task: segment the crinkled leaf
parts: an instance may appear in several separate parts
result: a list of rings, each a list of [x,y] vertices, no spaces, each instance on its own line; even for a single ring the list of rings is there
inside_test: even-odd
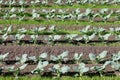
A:
[[[78,72],[79,71],[78,66],[73,66],[73,70],[76,72]]]
[[[25,64],[19,67],[20,70],[26,69],[24,68],[29,64]]]
[[[96,56],[92,53],[91,54],[90,52],[89,57],[91,61],[96,60]]]
[[[69,51],[66,51],[61,54],[57,56],[59,57],[57,58],[62,58],[62,59],[68,56]]]
[[[36,61],[36,56],[31,56],[27,58],[30,60]]]
[[[106,61],[102,67],[104,68],[112,62],[110,61]]]
[[[54,35],[54,40],[59,40],[61,37],[61,35]]]
[[[79,69],[85,68],[85,64],[84,63],[80,63],[79,65]]]
[[[95,38],[96,33],[93,33],[92,35],[88,37],[90,41],[91,40],[94,38]]]
[[[27,60],[27,54],[23,54],[21,59],[20,60],[20,61],[22,64],[26,62]]]
[[[10,53],[5,53],[7,54],[0,55],[0,60],[2,60],[6,58],[9,54]]]
[[[83,53],[80,54],[76,53],[75,53],[73,58],[76,60],[79,60],[83,55]]]
[[[39,26],[38,31],[43,31],[47,28],[45,27],[40,27]]]
[[[70,67],[66,66],[62,66],[64,67],[61,67],[60,72],[64,74],[65,73],[69,72],[70,71]]]
[[[37,68],[37,69],[41,69],[48,65],[50,63],[47,61],[43,61],[45,62],[39,61]]]
[[[106,57],[107,53],[107,51],[104,51],[100,53],[97,57],[98,59],[102,59]]]
[[[50,55],[50,60],[55,61],[59,60],[58,59],[56,56],[52,55]]]
[[[43,53],[41,54],[40,54],[39,58],[43,58],[43,59],[47,58],[47,53]]]
[[[82,69],[81,68],[80,73],[82,73],[82,74],[89,71],[89,69],[90,68],[86,67]]]
[[[53,67],[54,69],[59,70],[60,69],[60,65],[59,64],[55,64]]]
[[[111,33],[107,34],[106,34],[103,36],[104,40],[108,40],[111,35]]]
[[[111,67],[115,69],[115,70],[119,70],[120,68],[120,64],[116,62],[112,61],[111,63]]]

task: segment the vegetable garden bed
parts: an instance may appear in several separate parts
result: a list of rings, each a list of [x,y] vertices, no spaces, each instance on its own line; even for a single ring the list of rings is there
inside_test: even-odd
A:
[[[112,80],[113,80],[114,75],[116,80],[120,78],[116,77],[120,75],[120,16],[120,5],[119,7],[120,1],[118,0],[0,0],[0,79],[7,80],[13,80],[12,76],[17,80],[22,80],[28,79],[27,76],[34,80],[37,80],[39,75],[39,80],[59,79],[66,80],[70,79],[73,80],[73,78],[77,80],[87,80],[95,78],[95,80],[99,80],[98,76],[102,78]],[[34,75],[36,77],[33,79]],[[7,79],[5,79],[6,77],[7,75]]]

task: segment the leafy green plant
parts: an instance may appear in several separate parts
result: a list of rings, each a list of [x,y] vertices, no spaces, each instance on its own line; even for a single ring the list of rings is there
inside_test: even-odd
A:
[[[9,53],[4,53],[6,54],[0,54],[0,62],[1,64],[3,60],[8,57]]]
[[[86,44],[91,40],[94,38],[95,38],[96,33],[93,33],[93,34],[89,36],[90,35],[83,35],[83,39],[85,43]]]
[[[104,51],[102,52],[96,56],[95,54],[91,53],[89,54],[89,58],[92,62],[93,64],[97,64],[102,61],[104,60],[104,59],[107,55],[107,51]]]
[[[49,70],[55,73],[56,73],[57,78],[60,78],[61,74],[64,74],[70,71],[70,67],[66,66],[65,65],[61,67],[60,64],[55,64],[55,66],[54,64],[52,68],[49,68]]]
[[[35,45],[37,43],[38,35],[32,35],[30,36],[32,40],[31,40]]]
[[[108,40],[111,35],[111,33],[110,33],[103,35],[99,34],[98,37],[99,35],[99,40],[103,42],[103,43],[107,40]]]
[[[42,61],[44,62],[40,61],[39,61],[37,66],[33,71],[32,69],[31,73],[36,73],[40,75],[41,76],[45,70],[43,69],[50,63],[47,61]]]
[[[83,53],[77,54],[79,53],[75,53],[73,59],[76,64],[79,64],[81,61],[81,59],[83,55]]]
[[[79,76],[83,76],[83,74],[89,71],[89,67],[85,67],[85,63],[79,63],[78,66],[73,66],[73,69],[74,71],[79,73]]]
[[[111,64],[110,64],[113,69],[115,69],[115,70],[120,72],[120,63],[119,62],[111,61]]]
[[[17,57],[16,55],[16,60],[19,62],[16,64],[20,64],[18,63],[23,64],[28,60],[27,56],[29,56],[27,54],[23,54],[21,57]]]
[[[114,54],[112,54],[112,58],[111,56],[112,61],[117,62],[119,62],[120,58],[120,50],[118,53]]]
[[[50,55],[50,60],[57,62],[61,64],[63,60],[64,61],[65,61],[69,58],[65,58],[68,56],[69,52],[70,51],[64,51],[64,52],[57,56],[53,55]]]
[[[41,54],[37,57],[37,61],[41,61],[46,59],[48,55],[47,53],[43,53]]]
[[[36,56],[28,56],[28,61],[34,61],[35,64],[37,61],[38,61]]]
[[[17,67],[13,66],[5,67],[5,69],[6,69],[14,74],[16,80],[19,80],[19,77],[18,76],[22,70],[24,70],[28,64],[23,64],[22,66],[15,68]]]
[[[20,41],[22,41],[20,40],[26,36],[23,34],[17,34],[14,36],[14,40],[18,43],[17,44],[21,45]]]
[[[107,65],[111,63],[111,61],[106,61],[102,66],[98,66],[98,65],[91,67],[90,70],[96,70],[94,71],[99,72],[101,78],[103,75],[103,73]]]
[[[0,41],[2,43],[7,40],[8,36],[8,33],[4,33],[6,34],[2,35],[2,39],[1,37]]]

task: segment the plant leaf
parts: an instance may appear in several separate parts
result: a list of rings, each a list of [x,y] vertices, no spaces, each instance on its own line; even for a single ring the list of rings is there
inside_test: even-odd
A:
[[[43,53],[41,54],[40,54],[39,58],[43,58],[43,59],[47,58],[47,53]]]
[[[96,56],[92,53],[91,54],[90,52],[89,57],[91,61],[96,60]]]
[[[26,69],[24,68],[29,64],[25,64],[19,67],[20,70]]]
[[[106,57],[107,53],[107,51],[104,51],[100,53],[97,57],[98,59],[102,59]]]

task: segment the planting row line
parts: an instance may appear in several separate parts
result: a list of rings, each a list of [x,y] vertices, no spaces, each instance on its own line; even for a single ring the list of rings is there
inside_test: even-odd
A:
[[[112,66],[114,63],[115,62],[110,62],[109,60],[109,65],[108,63],[107,65],[108,61],[104,64],[100,64],[96,65],[90,64],[81,63],[77,64],[68,64],[70,65],[62,64],[49,64],[49,62],[45,61],[41,62],[41,61],[37,64],[39,65],[33,65],[23,64],[7,65],[3,65],[1,66],[1,70],[0,74],[3,75],[13,75],[11,76],[15,75],[13,76],[18,77],[18,75],[33,74],[37,74],[41,76],[47,76],[51,75],[52,77],[57,76],[55,77],[59,77],[63,75],[70,75],[71,73],[71,76],[83,76],[84,74],[87,75],[93,74],[94,76],[97,72],[98,74],[101,70],[102,71],[101,76],[106,73],[106,74],[108,73],[109,75],[109,72],[113,74],[110,75],[114,75],[116,71],[117,72],[119,71]],[[87,71],[85,70],[86,68],[87,70]],[[59,72],[59,73],[57,72],[58,70]],[[100,68],[98,69],[95,68]]]
[[[23,28],[16,30],[16,34],[15,32],[14,34],[15,35],[10,35],[11,33],[13,34],[12,29],[12,26],[11,26],[7,28],[3,28],[5,29],[1,30],[1,34],[4,34],[0,36],[2,37],[0,39],[2,44],[3,43],[7,41],[7,40],[10,41],[14,42],[15,41],[19,44],[22,39],[24,41],[25,39],[29,42],[37,43],[39,41],[45,43],[47,40],[48,44],[50,42],[59,42],[63,41],[64,42],[68,41],[69,42],[73,41],[74,43],[74,41],[77,42],[81,42],[81,41],[86,43],[86,44],[91,41],[97,40],[98,41],[104,42],[107,41],[109,42],[109,40],[116,41],[118,41],[119,43],[120,37],[120,28],[110,28],[110,31],[107,31],[103,28],[97,28],[93,27],[93,29],[90,29],[90,26],[88,26],[85,28],[81,30],[80,30],[79,34],[74,34],[58,35],[39,35],[39,33],[44,33],[42,34],[46,33],[45,31],[46,27],[42,27],[29,30],[28,30],[24,28]],[[56,26],[53,26],[49,28],[48,33],[53,34],[55,34],[61,32],[61,30],[59,30],[56,28],[54,27]],[[26,35],[26,34],[30,34],[31,35]]]
[[[87,8],[85,9],[78,8],[72,9],[58,9],[52,8],[48,9],[44,8],[20,8],[13,7],[9,8],[4,8],[0,9],[2,15],[2,12],[17,13],[15,12],[20,13],[28,13],[26,14],[33,15],[29,13],[31,13],[35,11],[40,14],[48,14],[46,13],[50,14],[54,14],[53,13],[57,15],[58,14],[64,14],[62,13],[67,14],[73,13],[74,14],[85,13],[89,10],[95,14],[96,13],[98,13],[101,14],[99,13],[104,14],[110,14],[108,13],[112,12],[115,14],[113,15],[118,14],[120,13],[120,10],[118,9],[113,8],[113,9],[106,8],[96,9]]]
[[[102,5],[107,4],[111,5],[109,4],[117,4],[115,5],[120,4],[120,1],[118,0],[99,0],[101,1],[97,0],[51,0],[53,1],[45,0],[33,0],[35,1],[31,0],[18,0],[20,1],[16,0],[11,0],[7,1],[5,0],[1,0],[0,3],[0,5],[10,6],[8,7],[13,6],[19,6],[17,5],[22,6],[23,6],[27,5],[28,7],[28,5],[31,6],[35,7],[36,6],[45,5],[43,6],[51,5],[55,5],[53,4],[60,5],[70,5],[71,6],[75,4],[81,4],[79,5],[86,4],[101,4]]]
[[[9,10],[1,11],[0,15],[1,14],[0,18],[1,16],[1,19],[17,19],[21,21],[22,20],[40,20],[45,19],[49,21],[50,20],[62,20],[60,21],[69,20],[76,20],[76,22],[80,20],[88,20],[92,22],[97,19],[101,19],[100,20],[105,22],[110,20],[113,19],[114,21],[118,21],[120,18],[119,14],[120,12],[119,10],[117,11],[110,10],[106,8],[104,8],[96,12],[95,12],[91,9],[87,8],[85,12],[81,12],[79,8],[73,11],[68,13],[67,10],[65,10],[59,9],[58,12],[55,10],[57,9],[47,10],[45,9],[41,10],[43,11],[34,9],[28,13],[26,12],[25,8],[22,8],[18,10],[17,9],[13,7],[14,8],[12,8]],[[57,14],[55,13],[57,12]]]
[[[29,24],[25,24],[26,23],[30,21],[26,21],[25,23],[22,21],[18,24],[20,25],[16,24],[14,24],[15,22],[13,21],[14,23],[11,24],[6,24],[8,23],[4,24],[3,25],[1,21],[0,28],[1,32],[0,30],[1,34],[0,32],[1,35],[3,33],[3,29],[7,28],[11,25],[12,27],[12,32],[15,33],[17,32],[15,31],[20,31],[17,29],[21,29],[24,28],[26,30],[30,30],[28,31],[35,30],[35,28],[38,28],[38,31],[40,31],[39,27],[40,28],[46,28],[42,31],[44,32],[48,33],[46,32],[50,31],[50,27],[54,26],[56,26],[53,28],[56,28],[54,29],[58,31],[57,32],[60,32],[57,30],[60,30],[62,33],[62,31],[67,34],[74,34],[72,33],[76,34],[80,32],[80,30],[81,30],[85,29],[89,24],[90,26],[89,30],[91,31],[92,29],[93,31],[95,26],[98,30],[98,28],[102,28],[105,29],[106,32],[108,32],[112,30],[112,27],[115,31],[119,31],[119,26],[120,28],[119,24],[110,22],[109,24],[109,21],[106,25],[103,21],[103,25],[101,22],[95,23],[95,25],[91,23],[91,24],[88,22],[83,22],[83,25],[81,21],[81,24],[76,25],[71,23],[72,24],[64,25],[73,21],[61,22],[62,21],[58,22],[55,22],[60,24],[56,24],[52,22],[50,23],[49,21],[49,24],[45,24],[42,22],[40,22],[44,24],[33,24],[35,23],[31,24],[33,23]],[[58,33],[56,33],[56,34],[60,34]],[[36,20],[35,22],[37,22]]]
[[[4,62],[7,64],[12,64],[16,63],[16,64],[18,63],[23,64],[27,63],[31,64],[35,64],[39,62],[40,61],[46,61],[46,60],[50,62],[48,63],[52,63],[63,64],[61,63],[68,64],[72,64],[76,63],[77,64],[83,62],[88,64],[92,63],[93,64],[98,64],[103,63],[108,60],[111,60],[115,62],[119,62],[120,58],[120,50],[118,53],[114,53],[110,56],[112,57],[107,58],[108,51],[105,51],[107,50],[100,52],[102,53],[97,54],[97,55],[93,53],[89,53],[88,56],[89,54],[88,58],[84,59],[86,58],[82,58],[84,57],[84,53],[83,52],[79,53],[74,53],[73,57],[72,58],[68,58],[69,53],[68,49],[67,51],[65,51],[58,55],[49,54],[48,52],[41,53],[39,56],[29,56],[26,54],[22,54],[19,58],[16,54],[15,59],[16,60],[12,60],[13,62],[13,63],[8,59],[6,58],[9,57],[10,54],[9,53],[3,54],[0,55],[0,59],[1,63],[5,63]]]
[[[98,64],[102,61],[103,61],[106,56],[108,52],[106,51],[101,52],[100,54],[96,55],[92,53],[89,54],[89,58],[90,60],[94,66],[90,67],[86,67],[85,65],[86,64],[82,62],[81,59],[83,55],[83,53],[80,54],[76,53],[75,54],[73,58],[73,59],[77,65],[78,66],[73,66],[73,69],[72,70],[79,73],[79,76],[81,76],[85,73],[89,71],[93,71],[91,70],[98,72],[99,72],[100,76],[102,76],[102,74],[104,71],[107,65],[110,65],[113,70],[118,71],[119,71],[120,67],[120,62],[119,64],[120,56],[120,51],[117,53],[112,55],[111,59],[110,59],[107,61],[106,61],[101,65]],[[48,64],[52,64],[47,61],[43,61],[44,59],[48,57],[47,54],[48,53],[43,53],[39,56],[38,57],[38,58],[34,56],[30,57],[27,56],[27,54],[23,54],[22,57],[16,57],[17,61],[18,60],[20,61],[15,64],[18,65],[22,65],[22,66],[15,68],[15,65],[11,66],[7,66],[1,67],[1,73],[2,71],[2,70],[7,69],[7,71],[13,72],[15,76],[19,76],[17,75],[19,74],[21,70],[25,69],[25,68],[28,64],[29,63],[25,63],[28,59],[29,58],[31,60],[36,61],[37,58],[38,60],[38,64],[36,68],[31,71],[33,73],[38,73],[40,75],[44,74],[42,73],[45,72],[44,69]],[[64,52],[57,56],[51,55],[50,57],[52,58],[50,59],[59,63],[53,65],[52,68],[47,69],[49,70],[53,73],[57,74],[57,77],[60,77],[61,74],[64,74],[70,71],[70,67],[68,66],[62,66],[61,68],[62,63],[60,62],[67,60],[67,56],[69,55],[69,51],[64,51]],[[4,61],[7,56],[8,58],[9,53],[5,53],[7,54],[0,55],[0,60],[2,63],[3,59]]]
[[[20,34],[35,35],[43,35],[56,34],[60,35],[61,33],[61,35],[66,34],[72,34],[87,35],[95,34],[98,35],[104,35],[109,33],[112,34],[119,35],[120,33],[120,28],[118,27],[113,28],[113,27],[107,29],[100,27],[93,27],[89,25],[88,25],[84,28],[83,28],[78,31],[73,32],[75,31],[68,31],[63,28],[64,29],[58,28],[58,27],[54,25],[47,27],[42,27],[44,26],[29,28],[30,29],[26,28],[18,28],[16,25],[17,29],[15,28],[13,28],[15,27],[11,25],[8,27],[3,27],[5,28],[1,27],[0,33],[1,35],[6,34],[11,35]]]
[[[118,36],[111,36],[111,34],[99,35],[99,36],[95,34],[89,35],[91,36],[87,35],[80,36],[77,34],[61,35],[48,35],[50,36],[44,35],[39,36],[37,35],[33,35],[29,36],[31,35],[18,34],[14,35],[10,35],[4,34],[5,35],[1,36],[0,41],[1,44],[13,43],[21,45],[22,44],[27,44],[25,43],[32,44],[53,44],[53,45],[57,43],[71,43],[76,44],[80,43],[87,44],[91,42],[99,43],[100,42],[105,43],[120,42],[120,38],[119,34]]]

